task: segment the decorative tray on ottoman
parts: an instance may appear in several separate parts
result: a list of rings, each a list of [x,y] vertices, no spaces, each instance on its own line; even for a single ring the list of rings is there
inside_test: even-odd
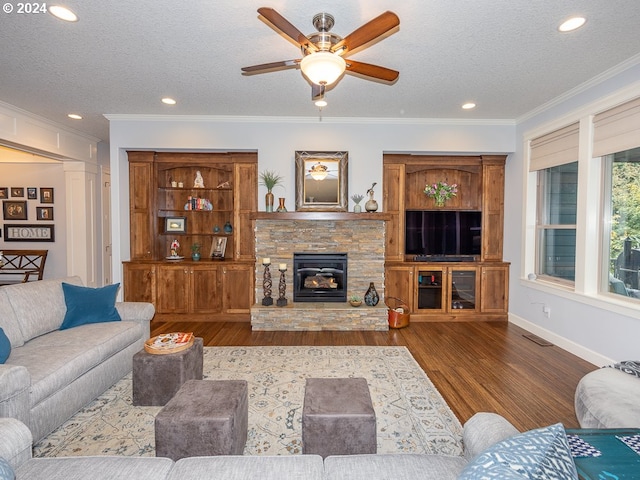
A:
[[[174,333],[160,334],[145,341],[144,349],[147,353],[154,354],[167,354],[180,352],[190,347],[194,342],[194,337],[193,333],[173,332]]]

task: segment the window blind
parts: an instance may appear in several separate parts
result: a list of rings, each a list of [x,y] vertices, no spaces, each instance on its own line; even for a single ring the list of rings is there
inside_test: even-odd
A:
[[[579,123],[575,123],[532,140],[530,146],[531,150],[529,171],[535,171],[573,162],[578,161],[579,129]]]
[[[640,97],[633,100],[596,115],[594,119],[594,147],[593,156],[598,157],[638,147],[640,147]]]

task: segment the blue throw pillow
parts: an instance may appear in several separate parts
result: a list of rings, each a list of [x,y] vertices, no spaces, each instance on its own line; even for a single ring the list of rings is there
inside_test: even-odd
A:
[[[92,288],[68,284],[63,282],[62,285],[67,310],[62,324],[60,330],[68,329],[86,324],[119,321],[121,318],[115,306],[116,295],[120,284],[109,285],[101,288]]]
[[[0,364],[4,364],[9,356],[11,351],[11,346],[10,341],[4,332],[5,331],[0,327]],[[0,479],[1,480],[1,476]]]
[[[577,480],[578,476],[563,425],[559,423],[550,426],[518,434],[495,444],[480,454],[466,466],[457,479],[461,480],[516,479],[544,480]]]
[[[15,480],[15,474],[12,468],[8,463],[7,461],[0,457],[0,480]]]

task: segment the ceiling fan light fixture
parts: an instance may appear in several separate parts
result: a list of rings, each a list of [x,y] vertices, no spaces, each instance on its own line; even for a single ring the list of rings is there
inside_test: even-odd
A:
[[[317,181],[322,181],[327,177],[328,173],[328,167],[318,162],[317,164],[313,165],[309,172],[312,178]]]
[[[300,63],[300,67],[304,75],[312,82],[317,85],[331,85],[343,74],[346,69],[346,62],[341,56],[325,51],[321,51],[304,56]]]
[[[315,101],[315,105],[320,108],[326,107],[328,104],[328,102],[323,98]]]

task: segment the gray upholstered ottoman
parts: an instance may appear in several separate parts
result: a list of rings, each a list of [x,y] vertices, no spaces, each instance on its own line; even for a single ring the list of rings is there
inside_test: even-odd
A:
[[[191,347],[180,352],[168,354],[151,354],[142,349],[133,356],[133,406],[164,406],[178,391],[187,380],[201,380],[203,376],[203,338],[195,338],[194,343]]]
[[[309,378],[306,383],[302,419],[302,441],[304,454],[317,454],[326,457],[330,455],[368,454],[377,452],[376,420],[367,381],[363,378]]]
[[[223,455],[242,455],[247,438],[248,416],[248,393],[247,382],[243,380],[189,380],[183,385],[175,396],[158,414],[155,419],[155,432],[156,456],[177,460],[184,457]]]

